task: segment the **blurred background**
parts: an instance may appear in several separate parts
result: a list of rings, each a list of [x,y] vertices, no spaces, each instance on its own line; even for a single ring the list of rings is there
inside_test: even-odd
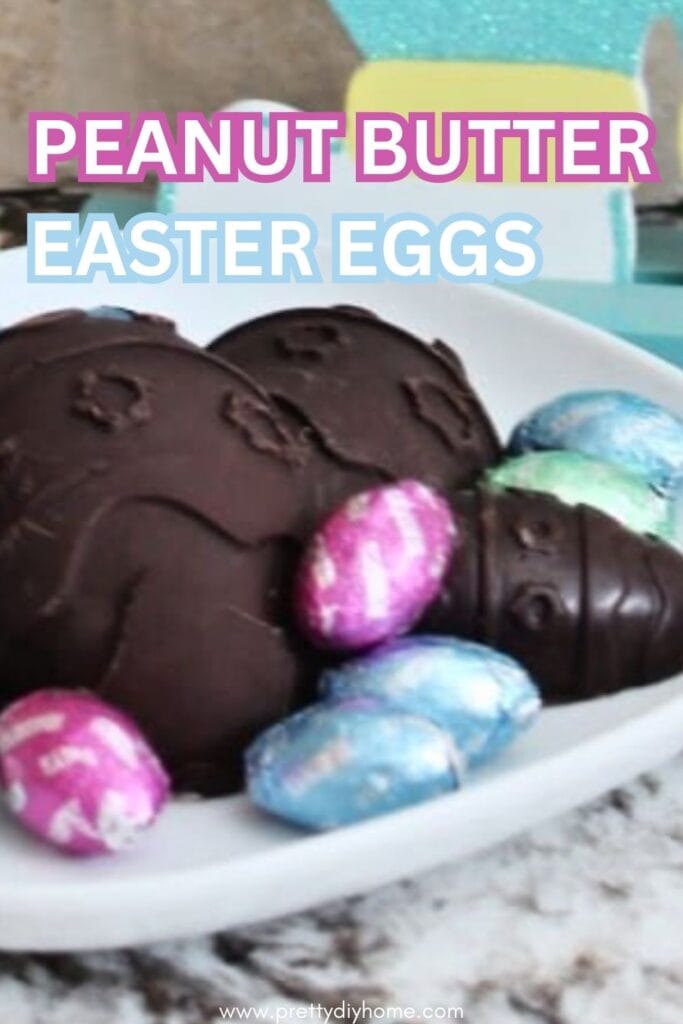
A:
[[[162,110],[172,118],[180,110],[213,111],[244,99],[270,100],[306,109],[344,110],[349,82],[364,69],[397,59],[409,62],[396,90],[410,97],[411,61],[447,60],[455,68],[486,62],[493,83],[486,99],[475,86],[465,88],[461,109],[504,109],[505,99],[495,87],[496,67],[512,63],[528,110],[542,109],[545,64],[564,65],[571,73],[565,108],[570,110],[575,88],[591,101],[585,78],[596,68],[608,76],[594,107],[608,110],[613,96],[628,97],[626,110],[643,102],[658,126],[657,160],[663,180],[636,188],[585,185],[583,193],[565,189],[526,190],[522,204],[516,193],[477,185],[477,192],[441,193],[445,210],[474,208],[486,216],[521,207],[544,224],[544,279],[527,286],[531,296],[616,333],[683,366],[683,313],[679,290],[683,275],[683,0],[555,0],[362,0],[85,0],[3,0],[0,34],[0,248],[24,243],[27,210],[114,211],[120,220],[155,205],[154,182],[148,182],[137,196],[106,188],[96,194],[64,177],[57,188],[26,189],[26,117],[30,110]],[[161,210],[224,209],[237,199],[198,188],[191,194],[175,195]],[[453,109],[454,98],[437,96],[421,109]],[[363,95],[365,109],[373,109],[373,77],[369,74],[370,92]],[[259,194],[259,208],[273,197]],[[396,189],[386,198],[399,201]]]
[[[2,0],[3,25],[0,37],[0,185],[8,187],[25,185],[25,122],[30,110],[162,110],[172,116],[179,110],[212,111],[244,97],[269,98],[307,109],[343,109],[346,84],[364,57],[330,5],[320,0],[148,0]],[[659,127],[658,163],[665,181],[642,189],[639,202],[651,204],[683,197],[676,142],[679,111],[683,100],[683,60],[672,21],[655,17],[651,23],[645,52],[645,74],[651,110]],[[381,6],[384,0],[368,0],[367,8]],[[455,33],[458,0],[453,0]]]

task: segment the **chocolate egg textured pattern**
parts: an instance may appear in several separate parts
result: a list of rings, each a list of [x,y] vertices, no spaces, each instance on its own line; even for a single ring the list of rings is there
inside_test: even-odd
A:
[[[497,460],[501,450],[493,427],[457,356],[441,342],[430,346],[408,332],[354,307],[292,309],[265,316],[227,331],[211,345],[211,351],[248,372],[278,402],[293,410],[307,428],[313,431],[327,449],[346,464],[370,470],[377,482],[413,477],[445,493],[473,482],[484,468]],[[318,503],[320,515],[330,511]]]
[[[550,495],[520,491],[491,492],[484,490],[457,496],[452,503],[462,535],[462,544],[451,565],[440,595],[421,623],[424,629],[478,640],[514,656],[529,670],[547,701],[579,700],[662,679],[683,670],[683,555],[659,539],[636,535],[606,515],[586,506],[569,507]]]

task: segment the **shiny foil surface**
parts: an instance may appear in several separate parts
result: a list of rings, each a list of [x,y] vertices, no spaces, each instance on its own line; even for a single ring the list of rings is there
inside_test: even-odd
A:
[[[533,723],[541,707],[539,692],[528,673],[513,659],[484,645],[448,637],[415,636],[389,643],[366,656],[326,672],[321,681],[322,696],[338,698],[364,697],[379,700],[385,708],[422,716],[447,731],[471,766],[480,765],[498,754]]]
[[[539,449],[567,449],[581,452],[614,464],[639,476],[660,492],[668,494],[675,490],[683,477],[683,419],[646,398],[630,392],[615,390],[593,390],[567,393],[542,406],[523,419],[513,432],[509,447],[513,454]]]
[[[0,769],[6,801],[11,813],[32,833],[63,852],[81,856],[117,852],[131,846],[141,831],[152,825],[168,797],[169,783],[166,773],[139,730],[127,717],[86,693],[41,689],[9,706],[0,717]]]
[[[458,788],[464,760],[447,733],[426,719],[388,708],[378,701],[364,698],[325,701],[302,711],[266,731],[247,751],[247,791],[252,801],[262,809],[299,826],[319,830],[346,825],[406,807]]]

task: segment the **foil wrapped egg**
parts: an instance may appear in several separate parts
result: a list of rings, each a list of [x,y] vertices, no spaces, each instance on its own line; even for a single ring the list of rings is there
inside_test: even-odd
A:
[[[515,488],[551,494],[569,505],[585,504],[602,511],[635,532],[657,535],[668,541],[675,538],[675,519],[673,502],[653,489],[643,478],[614,464],[576,451],[536,451],[504,460],[501,464],[487,471],[484,478],[486,486],[496,489]]]
[[[513,432],[509,447],[513,454],[539,449],[568,449],[582,452],[615,464],[639,476],[661,493],[671,494],[683,477],[683,419],[649,399],[630,392],[615,390],[593,390],[567,393],[540,407],[520,422]]]
[[[438,592],[457,542],[457,530],[449,505],[432,489],[417,481],[407,480],[366,491],[350,499],[328,518],[314,536],[303,557],[296,579],[294,600],[296,616],[303,633],[318,646],[339,650],[359,650],[405,632],[415,623]]]
[[[251,745],[246,756],[247,792],[258,807],[291,823],[314,830],[331,829],[394,811],[458,788],[464,761],[447,732],[423,718],[387,708],[381,702],[365,698],[327,701],[314,705],[271,727]]]
[[[131,311],[123,307],[103,305],[86,310],[87,315],[97,318],[106,319],[111,319],[124,321],[130,321],[134,320],[135,316]]]
[[[470,766],[478,766],[495,756],[533,723],[541,707],[539,691],[526,671],[511,657],[480,644],[447,637],[422,635],[393,641],[360,658],[324,673],[320,683],[323,696],[338,699],[362,697],[378,700],[386,708],[424,717],[448,732]]]
[[[131,719],[87,693],[56,690],[38,690],[12,704],[0,716],[0,774],[8,808],[29,831],[64,852],[80,856],[116,852],[131,846],[140,832],[153,824],[167,798],[170,786],[166,772]]]

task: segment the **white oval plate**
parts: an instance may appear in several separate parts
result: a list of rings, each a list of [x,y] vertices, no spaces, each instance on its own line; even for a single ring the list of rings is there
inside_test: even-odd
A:
[[[24,835],[8,820],[0,818],[0,947],[10,950],[66,950],[102,948],[187,936],[261,920],[365,890],[474,852],[585,801],[676,754],[683,746],[683,675],[660,685],[584,704],[543,711],[539,725],[495,764],[474,776],[462,791],[362,825],[319,836],[304,835],[259,815],[242,797],[174,803],[132,854],[88,862],[68,860]],[[577,321],[486,286],[416,285],[259,285],[243,286],[180,284],[26,286],[23,249],[0,256],[4,323],[59,306],[123,305],[152,310],[176,318],[182,331],[202,344],[233,323],[281,306],[342,302],[366,305],[425,337],[439,337],[456,347],[503,433],[530,407],[569,388],[604,386],[632,388],[683,413],[683,375],[676,369]]]

